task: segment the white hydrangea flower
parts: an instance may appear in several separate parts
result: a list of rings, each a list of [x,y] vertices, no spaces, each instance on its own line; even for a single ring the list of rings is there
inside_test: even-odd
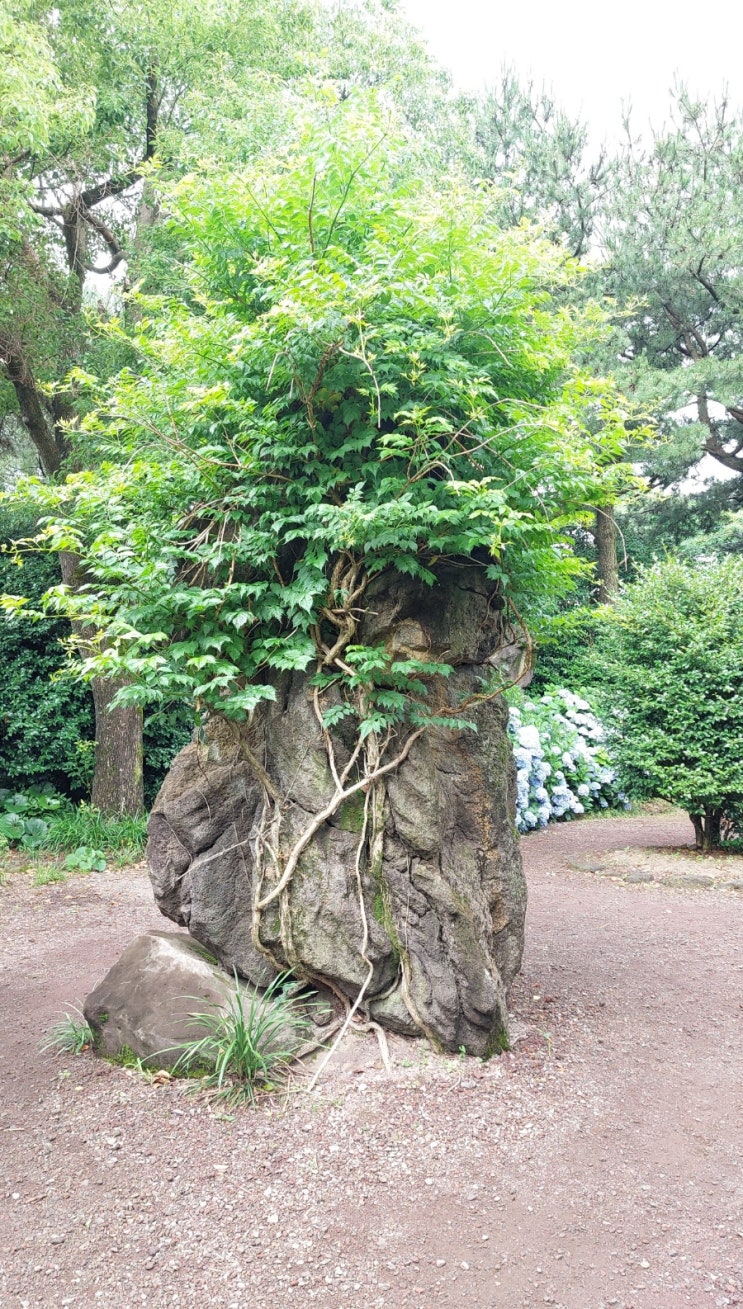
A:
[[[542,749],[538,729],[534,726],[527,725],[519,728],[518,733],[518,739],[521,746],[531,751],[541,757],[542,753]]]

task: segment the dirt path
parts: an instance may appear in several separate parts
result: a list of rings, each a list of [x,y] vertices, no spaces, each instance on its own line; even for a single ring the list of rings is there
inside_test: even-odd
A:
[[[286,1105],[224,1118],[194,1104],[181,1085],[161,1088],[88,1057],[60,1059],[38,1053],[38,1042],[65,1002],[79,1000],[139,929],[162,925],[142,871],[105,874],[33,891],[20,877],[0,892],[3,941],[0,978],[0,1307],[77,1306],[111,1309],[223,1306],[227,1309],[405,1309],[511,1309],[548,1305],[571,1309],[668,1309],[743,1305],[743,953],[743,894],[623,884],[573,868],[568,863],[634,845],[677,845],[689,839],[689,821],[673,817],[592,821],[554,828],[524,841],[530,896],[526,965],[513,993],[515,1049],[490,1063],[433,1056],[416,1045],[395,1041],[393,1079],[380,1070],[374,1044],[353,1036],[343,1063],[312,1097],[297,1095]]]

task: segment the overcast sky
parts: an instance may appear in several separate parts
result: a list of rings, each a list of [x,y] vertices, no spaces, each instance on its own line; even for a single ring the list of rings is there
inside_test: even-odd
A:
[[[430,50],[453,74],[459,85],[475,89],[495,79],[503,62],[512,64],[520,74],[551,85],[559,102],[568,110],[589,120],[595,140],[616,136],[620,130],[622,101],[632,103],[635,132],[664,118],[674,74],[679,74],[695,93],[719,93],[727,81],[734,103],[743,108],[743,0],[719,0],[715,3],[683,0],[624,0],[614,3],[598,0],[401,0],[402,8],[425,36]]]

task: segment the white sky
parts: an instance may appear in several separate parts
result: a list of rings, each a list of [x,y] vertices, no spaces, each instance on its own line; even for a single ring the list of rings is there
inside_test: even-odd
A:
[[[401,7],[425,37],[431,53],[452,72],[458,85],[475,90],[495,80],[503,63],[512,64],[520,75],[551,86],[560,105],[590,121],[594,141],[611,138],[620,132],[622,102],[632,101],[634,131],[643,133],[650,119],[659,126],[666,114],[669,90],[677,72],[695,94],[719,93],[727,82],[733,102],[743,109],[743,0],[612,0],[453,0],[401,0]]]

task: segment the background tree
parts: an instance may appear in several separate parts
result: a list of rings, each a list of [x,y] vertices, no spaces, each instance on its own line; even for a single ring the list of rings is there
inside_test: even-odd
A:
[[[463,149],[470,171],[496,184],[494,202],[504,226],[532,222],[571,257],[584,260],[596,250],[597,228],[605,204],[610,168],[605,147],[590,148],[588,125],[564,113],[547,89],[521,82],[513,70],[504,69],[498,82],[474,103],[471,116],[472,145]],[[606,498],[601,506],[592,506],[592,522],[582,530],[590,538],[597,581],[595,597],[600,603],[612,599],[620,585],[614,502]],[[604,287],[593,279],[584,291],[573,281],[568,294],[583,300],[604,293]],[[598,373],[612,369],[614,361],[594,349],[599,358],[591,360]]]
[[[533,222],[575,258],[583,258],[590,250],[608,175],[606,151],[599,146],[593,153],[589,150],[587,124],[571,117],[557,104],[549,91],[530,82],[522,83],[512,69],[504,68],[498,81],[472,104],[473,149],[467,164],[474,174],[495,182],[499,188],[498,205],[504,225],[515,226],[524,221]]]
[[[672,122],[647,143],[633,137],[628,124],[626,142],[613,162],[599,231],[601,259],[589,284],[615,304],[617,376],[622,386],[655,421],[662,439],[640,453],[650,484],[662,492],[678,485],[705,454],[720,468],[737,475],[722,488],[716,481],[708,491],[710,512],[734,512],[742,504],[743,444],[743,365],[741,361],[741,309],[743,305],[743,207],[739,182],[743,173],[743,117],[724,95],[717,101],[698,102],[681,86],[672,99]],[[656,554],[666,548],[665,525],[674,520],[670,541],[678,540],[683,530],[680,514],[692,508],[689,498],[679,501],[678,510],[663,506],[660,496],[656,504]],[[688,518],[689,535],[695,532],[705,492],[693,497],[695,509]],[[649,547],[653,544],[640,506],[637,525]],[[629,536],[637,536],[631,513],[626,523]]]

